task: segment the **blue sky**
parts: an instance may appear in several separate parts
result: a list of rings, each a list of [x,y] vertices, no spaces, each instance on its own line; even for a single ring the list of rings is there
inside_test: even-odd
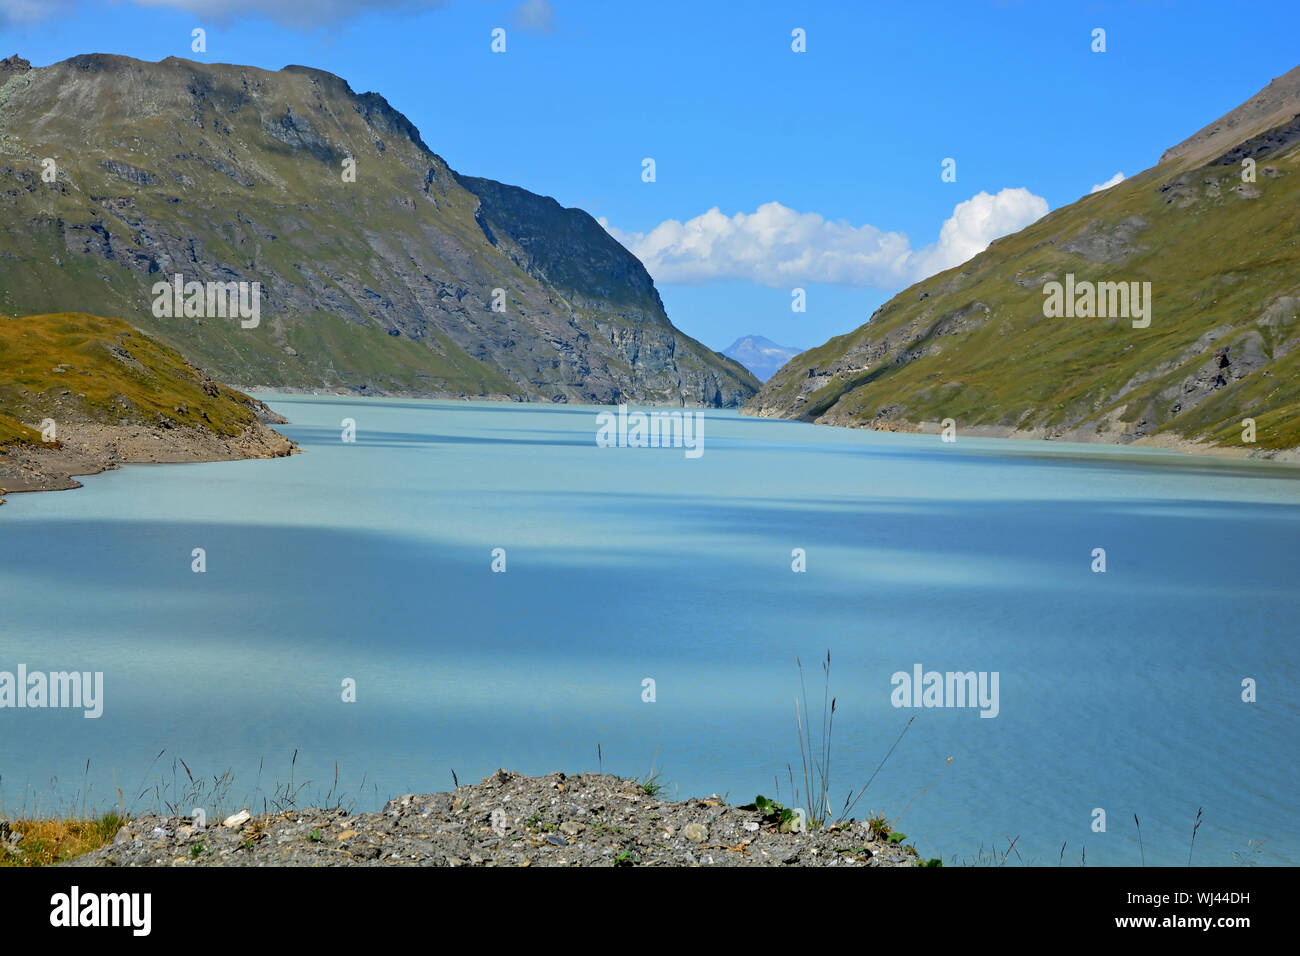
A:
[[[358,92],[377,90],[416,124],[426,142],[458,171],[516,184],[590,211],[646,261],[675,324],[717,350],[748,332],[805,348],[852,329],[899,289],[1121,173],[1131,175],[1154,164],[1163,152],[1300,63],[1300,4],[1287,0],[1234,7],[1198,2],[1069,2],[859,3],[548,0],[448,0],[442,4],[328,0],[152,0],[0,0],[0,56],[15,52],[40,66],[86,51],[117,53],[153,60],[174,56],[276,69],[294,62],[337,72]],[[207,30],[207,53],[190,51],[194,26]],[[791,289],[806,289],[807,311],[791,311]],[[494,27],[506,29],[506,53],[490,50]],[[956,159],[956,182],[941,180],[943,159]],[[806,31],[806,52],[791,51],[793,29]],[[1092,52],[1094,28],[1106,30],[1106,52]],[[642,181],[642,160],[655,159],[655,182]]]

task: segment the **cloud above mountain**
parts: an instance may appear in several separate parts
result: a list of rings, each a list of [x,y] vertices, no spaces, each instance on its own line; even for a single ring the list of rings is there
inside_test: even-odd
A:
[[[221,22],[248,15],[262,16],[281,26],[296,29],[308,29],[338,22],[365,12],[382,11],[417,13],[446,6],[449,0],[128,0],[138,7],[184,11],[204,20]],[[75,6],[75,0],[0,0],[0,23],[27,24],[63,16]],[[512,10],[512,22],[515,27],[526,32],[546,34],[554,31],[555,12],[552,0],[522,0]]]
[[[528,32],[541,33],[551,33],[554,28],[554,9],[550,0],[524,0],[513,10],[513,19],[516,26]]]
[[[445,6],[448,0],[129,0],[136,6],[184,11],[213,22],[220,22],[249,14],[262,16],[282,26],[301,29],[332,23],[370,11],[403,11],[416,12]],[[64,15],[75,5],[69,0],[0,0],[0,21],[18,24],[31,23]],[[550,6],[545,0],[540,0],[541,6]],[[530,6],[526,0],[521,6]]]
[[[800,212],[773,201],[759,206],[755,212],[728,216],[716,207],[687,221],[666,220],[645,233],[624,232],[602,218],[599,223],[643,262],[654,279],[659,283],[699,285],[717,280],[742,279],[773,287],[795,286],[805,283],[823,283],[853,287],[889,288],[911,283],[969,260],[995,239],[1016,232],[1047,214],[1048,202],[1023,188],[1006,188],[994,195],[982,192],[958,204],[941,227],[937,242],[916,250],[902,232],[887,232],[869,224],[855,226],[845,220],[829,221],[820,214]]]
[[[1122,171],[1116,173],[1103,183],[1093,185],[1090,191],[1090,194],[1099,192],[1109,188],[1123,181],[1126,178]]]
[[[19,25],[34,23],[49,17],[66,13],[72,7],[72,0],[0,0],[0,22]]]

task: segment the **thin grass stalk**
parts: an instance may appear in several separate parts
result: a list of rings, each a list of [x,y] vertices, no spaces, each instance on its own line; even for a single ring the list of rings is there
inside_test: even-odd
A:
[[[1198,808],[1198,812],[1196,817],[1189,848],[1188,866],[1191,866],[1192,853],[1196,836],[1202,821],[1202,812],[1203,808]]]
[[[916,718],[914,714],[909,720],[896,740],[869,779],[849,805],[840,818],[847,816],[869,787],[894,751]]]

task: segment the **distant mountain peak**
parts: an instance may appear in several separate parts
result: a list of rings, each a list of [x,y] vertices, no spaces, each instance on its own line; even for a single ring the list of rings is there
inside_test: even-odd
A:
[[[803,350],[796,347],[779,345],[771,340],[761,335],[753,334],[755,335],[746,335],[739,338],[724,352],[744,346],[752,346],[762,348],[768,348],[790,350],[798,352]]]
[[[745,366],[761,381],[765,381],[792,358],[802,352],[802,348],[780,345],[761,335],[747,335],[739,338],[722,353]]]

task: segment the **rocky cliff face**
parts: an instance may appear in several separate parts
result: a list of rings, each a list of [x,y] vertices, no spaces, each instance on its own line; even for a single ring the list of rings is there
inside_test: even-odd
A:
[[[1158,166],[1053,212],[1019,233],[999,240],[968,262],[910,287],[886,303],[862,327],[797,356],[771,378],[745,408],[745,413],[888,430],[934,430],[945,418],[973,433],[1127,443],[1214,446],[1226,453],[1293,457],[1300,444],[1300,72],[1298,67],[1225,117],[1165,153]],[[1071,301],[1071,311],[1053,314],[1047,300],[1054,282]],[[1145,317],[1133,307],[1140,294]]]
[[[0,65],[0,311],[11,315],[76,310],[119,315],[178,349],[219,379],[242,385],[531,400],[735,406],[749,398],[759,383],[742,367],[674,329],[645,269],[587,214],[517,188],[457,174],[429,150],[412,124],[376,93],[357,94],[333,74],[294,65],[277,72],[169,58],[157,64],[97,53],[34,69],[14,56]],[[156,316],[154,286],[181,274],[184,282],[261,284],[257,326],[214,313]]]

